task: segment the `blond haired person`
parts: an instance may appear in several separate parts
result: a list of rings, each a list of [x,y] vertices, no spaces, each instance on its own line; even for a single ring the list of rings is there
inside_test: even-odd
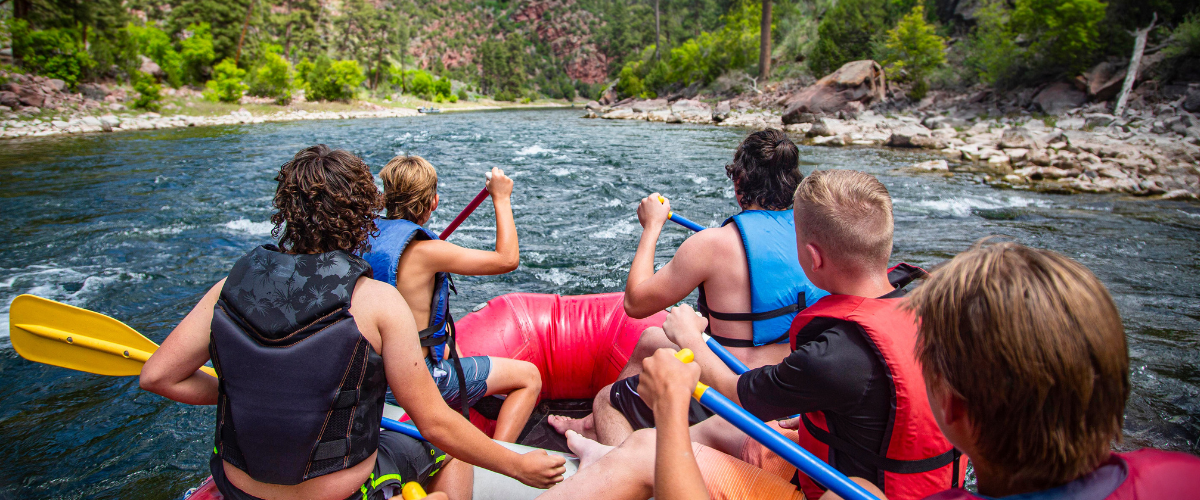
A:
[[[791,352],[783,361],[736,375],[706,346],[701,334],[707,322],[686,305],[670,312],[663,328],[674,344],[694,351],[702,380],[765,422],[801,413],[803,421],[793,420],[781,431],[844,474],[860,477],[897,499],[918,499],[953,486],[966,470],[963,461],[938,429],[926,400],[924,384],[912,353],[918,324],[912,314],[901,307],[905,284],[924,272],[911,266],[887,267],[892,248],[892,201],[884,185],[870,175],[850,170],[815,171],[798,184],[793,201],[799,263],[813,284],[831,293],[799,313],[790,327]],[[713,498],[744,499],[818,498],[823,492],[815,483],[723,419],[712,418],[691,427],[690,436],[706,489]],[[558,495],[579,497],[588,482],[606,476],[618,478],[605,493],[606,498],[644,498],[666,494],[655,489],[656,430],[639,430],[615,450],[572,434],[568,443],[588,467],[547,493],[548,498]],[[674,364],[681,378],[692,377],[665,349],[655,353],[642,377],[643,397],[656,414],[677,410],[687,399],[677,391],[688,383],[664,383],[663,378]],[[678,449],[681,417],[668,418],[664,445],[675,444],[666,460],[687,465],[687,456]],[[687,474],[689,469],[660,464],[659,471]]]
[[[453,345],[453,321],[449,312],[450,274],[469,275],[498,275],[517,269],[519,261],[518,240],[510,202],[514,182],[498,168],[492,169],[486,183],[495,207],[497,233],[494,251],[468,249],[439,239],[436,234],[422,227],[438,207],[437,172],[429,162],[418,156],[399,156],[389,161],[380,174],[384,184],[386,217],[377,221],[380,233],[371,238],[371,251],[363,256],[373,267],[375,278],[395,286],[409,305],[418,324],[426,363],[448,405],[464,413],[484,396],[505,394],[493,438],[501,441],[515,442],[532,412],[541,389],[540,373],[534,364],[523,361],[487,356],[459,358]]]

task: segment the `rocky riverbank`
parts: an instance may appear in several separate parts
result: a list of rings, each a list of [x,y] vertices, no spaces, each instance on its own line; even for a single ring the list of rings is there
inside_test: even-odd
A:
[[[1174,199],[1200,197],[1200,115],[1200,87],[1183,87],[1172,100],[1135,94],[1127,111],[1119,118],[1107,113],[1108,102],[1086,104],[1087,94],[1054,84],[1005,96],[978,89],[972,92],[934,92],[920,102],[909,102],[900,92],[885,90],[881,69],[864,64],[846,71],[852,63],[812,85],[800,88],[785,84],[756,93],[710,103],[696,99],[625,100],[606,105],[594,101],[588,104],[586,118],[627,119],[754,128],[780,127],[810,145],[915,148],[941,153],[946,158],[913,165],[913,170],[940,173],[970,171],[981,181],[998,186],[1058,192],[1114,192]]]

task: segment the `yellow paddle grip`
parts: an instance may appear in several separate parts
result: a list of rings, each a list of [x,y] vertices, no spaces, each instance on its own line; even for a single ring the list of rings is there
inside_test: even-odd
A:
[[[403,484],[401,491],[401,495],[404,500],[418,500],[427,497],[426,493],[419,483],[414,481]]]
[[[673,355],[682,362],[686,364],[694,361],[694,355],[693,351],[687,348],[685,348],[677,352]],[[698,382],[692,396],[698,401],[704,393],[709,387],[705,383]]]

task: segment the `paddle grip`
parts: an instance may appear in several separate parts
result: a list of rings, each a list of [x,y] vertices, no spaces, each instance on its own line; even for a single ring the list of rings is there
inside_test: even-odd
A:
[[[475,196],[475,197],[464,209],[439,235],[439,239],[445,240],[483,201],[490,194],[486,187]]]
[[[426,493],[419,483],[411,481],[402,485],[401,494],[403,500],[419,500],[427,497]]]

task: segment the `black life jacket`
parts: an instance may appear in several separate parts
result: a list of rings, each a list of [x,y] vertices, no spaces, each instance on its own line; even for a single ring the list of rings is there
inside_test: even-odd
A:
[[[341,251],[310,255],[287,255],[272,245],[258,247],[235,263],[222,289],[211,323],[210,355],[220,379],[214,454],[263,483],[291,485],[357,465],[376,451],[387,383],[382,358],[361,334],[349,310],[356,281],[360,276],[371,277],[371,267],[360,258]]]

